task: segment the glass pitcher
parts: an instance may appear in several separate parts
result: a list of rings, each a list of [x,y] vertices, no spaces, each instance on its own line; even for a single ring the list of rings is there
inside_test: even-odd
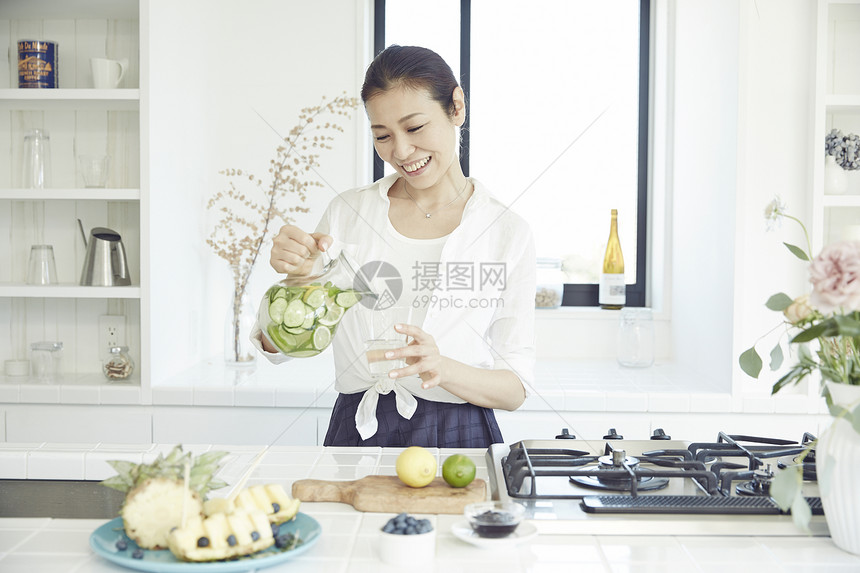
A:
[[[342,250],[337,257],[331,258],[326,251],[318,258],[314,269],[309,275],[285,278],[271,286],[262,299],[258,313],[258,322],[263,334],[270,343],[285,355],[298,358],[314,356],[322,352],[330,345],[338,326],[348,309],[367,297],[376,296],[357,264]]]

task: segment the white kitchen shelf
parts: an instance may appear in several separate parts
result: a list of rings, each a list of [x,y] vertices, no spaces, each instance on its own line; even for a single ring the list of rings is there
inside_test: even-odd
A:
[[[60,89],[0,89],[0,105],[20,110],[86,110],[90,109],[128,111],[135,111],[139,109],[140,89]]]
[[[846,111],[860,111],[860,95],[852,94],[830,94],[825,97],[825,104],[829,112]]]
[[[96,286],[81,286],[74,284],[42,285],[33,285],[17,283],[0,283],[0,297],[43,298],[81,298],[104,299],[139,299],[141,295],[141,290],[139,286],[116,286],[112,287]]]
[[[829,195],[825,194],[823,197],[823,207],[860,207],[860,195]]]
[[[15,200],[95,200],[120,201],[140,201],[140,189],[104,188],[49,188],[47,189],[0,189],[0,199]]]

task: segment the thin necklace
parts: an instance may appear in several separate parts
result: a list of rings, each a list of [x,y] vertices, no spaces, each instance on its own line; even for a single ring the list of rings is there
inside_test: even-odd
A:
[[[433,213],[425,211],[410,193],[409,193],[407,184],[404,178],[404,190],[409,197],[414,203],[419,210],[425,215],[425,219],[430,219],[432,214]],[[445,209],[451,205],[460,198],[467,188],[469,181],[467,177],[464,186],[460,193],[451,201],[447,204],[440,208],[436,210],[437,213]]]

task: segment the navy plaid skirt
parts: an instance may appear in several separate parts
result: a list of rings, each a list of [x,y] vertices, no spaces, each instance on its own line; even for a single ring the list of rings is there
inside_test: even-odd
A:
[[[395,392],[390,392],[379,396],[377,408],[378,431],[366,441],[362,439],[356,428],[355,415],[364,391],[351,394],[339,394],[333,409],[327,433],[324,442],[324,446],[365,446],[398,447],[418,446],[442,448],[486,448],[493,443],[503,443],[501,432],[492,409],[481,407],[468,403],[456,404],[430,401],[417,397],[417,409],[410,420],[403,418],[396,409]]]

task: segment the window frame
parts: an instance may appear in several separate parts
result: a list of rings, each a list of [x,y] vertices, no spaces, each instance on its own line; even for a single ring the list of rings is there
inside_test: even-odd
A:
[[[626,306],[643,307],[647,304],[646,271],[648,244],[648,198],[650,126],[649,122],[650,102],[651,0],[639,0],[640,19],[639,28],[639,90],[638,131],[636,237],[636,282],[626,284]],[[471,0],[460,0],[460,83],[465,95],[466,107],[470,110],[471,20]],[[562,306],[575,307],[597,307],[599,285],[591,283],[565,283]],[[385,49],[385,10],[386,0],[374,0],[373,54],[378,54]],[[470,116],[468,112],[460,136],[461,142],[460,161],[464,174],[469,175]],[[384,176],[384,163],[374,150],[373,155],[373,176],[374,182]]]

